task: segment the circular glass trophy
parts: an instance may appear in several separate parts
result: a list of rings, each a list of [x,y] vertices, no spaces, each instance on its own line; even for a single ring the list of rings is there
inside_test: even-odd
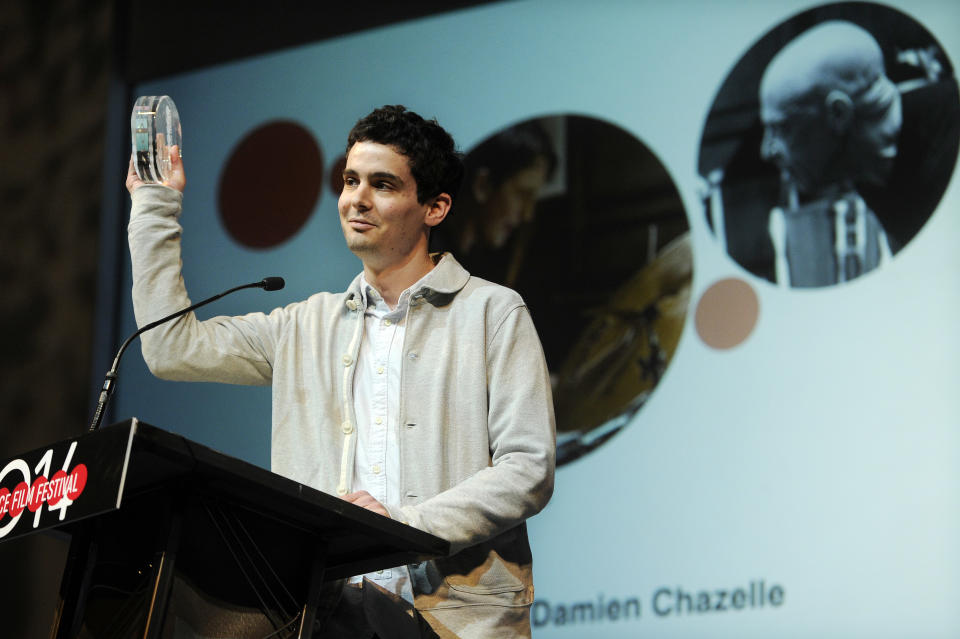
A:
[[[132,147],[136,174],[146,183],[163,183],[169,176],[171,167],[170,158],[170,147],[175,145],[182,152],[182,134],[179,116],[174,102],[167,96],[141,96],[135,102],[131,116]]]

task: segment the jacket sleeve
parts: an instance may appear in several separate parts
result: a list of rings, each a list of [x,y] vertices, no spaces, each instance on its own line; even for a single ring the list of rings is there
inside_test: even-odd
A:
[[[451,542],[451,553],[487,540],[516,526],[543,509],[552,495],[555,463],[555,425],[549,375],[540,342],[526,306],[521,303],[511,307],[494,327],[486,345],[487,396],[488,400],[487,424],[490,452],[490,464],[454,486],[418,504],[392,509],[391,516]]]
[[[269,315],[257,313],[234,317],[216,317],[200,322],[192,312],[144,333],[140,337],[144,359],[152,373],[161,378],[180,381],[207,381],[255,385],[271,384],[272,369],[278,333],[284,320],[284,310],[278,309]],[[183,194],[166,186],[146,185],[134,190],[128,232],[132,266],[132,296],[136,321],[139,327],[191,305],[182,277],[180,244],[182,229],[178,221]]]

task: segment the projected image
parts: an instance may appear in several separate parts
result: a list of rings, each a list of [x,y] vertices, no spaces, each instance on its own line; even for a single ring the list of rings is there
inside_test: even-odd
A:
[[[800,14],[771,30],[747,52],[730,73],[714,101],[704,129],[698,169],[705,183],[703,197],[708,223],[730,256],[745,269],[782,287],[824,287],[856,279],[888,262],[914,237],[938,205],[954,169],[960,138],[960,100],[952,65],[926,28],[895,9],[864,3],[826,5]]]
[[[432,236],[433,249],[452,251],[471,273],[515,288],[527,302],[544,346],[552,377],[558,430],[558,464],[569,463],[601,445],[629,423],[649,398],[667,369],[683,330],[689,299],[692,262],[687,219],[677,189],[660,161],[640,140],[616,126],[591,117],[565,115],[530,119],[496,132],[471,149],[465,159],[467,174],[452,212]]]

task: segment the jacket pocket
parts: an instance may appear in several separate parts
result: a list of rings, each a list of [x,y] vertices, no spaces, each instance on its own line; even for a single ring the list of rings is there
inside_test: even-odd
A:
[[[524,528],[520,526],[485,542],[466,548],[451,556],[439,558],[410,567],[417,607],[421,609],[483,605],[508,606],[529,606],[533,599],[533,588],[530,553]]]
[[[495,555],[490,555],[491,562],[475,569],[473,573],[465,575],[461,574],[447,574],[445,580],[451,589],[466,593],[483,594],[492,594],[522,591],[525,587],[523,581],[513,574],[499,557]]]

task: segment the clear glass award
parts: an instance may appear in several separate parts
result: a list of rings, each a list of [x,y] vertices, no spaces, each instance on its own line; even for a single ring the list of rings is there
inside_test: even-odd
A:
[[[182,151],[182,133],[178,112],[172,99],[167,96],[141,96],[135,102],[131,116],[132,148],[136,173],[145,183],[163,183],[169,176],[171,167],[170,156],[170,147],[175,146]]]

